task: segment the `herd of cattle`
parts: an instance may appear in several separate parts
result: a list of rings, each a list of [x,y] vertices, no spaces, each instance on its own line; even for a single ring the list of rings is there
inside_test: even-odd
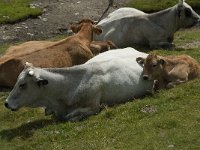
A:
[[[178,84],[200,77],[200,66],[194,59],[187,55],[162,57],[154,54],[148,54],[140,52],[131,47],[138,45],[146,45],[152,48],[161,48],[170,49],[174,47],[173,40],[174,33],[181,28],[187,28],[200,24],[200,17],[184,0],[180,0],[178,4],[165,10],[156,13],[148,14],[133,8],[121,8],[115,11],[110,14],[96,25],[91,19],[84,19],[78,23],[70,25],[70,27],[74,34],[62,40],[53,42],[51,41],[31,41],[15,46],[11,46],[4,55],[0,57],[0,86],[14,87],[5,102],[5,107],[12,110],[17,110],[22,107],[44,107],[46,115],[54,115],[57,119],[67,121],[77,121],[99,112],[103,103],[109,106],[121,103],[143,96],[147,93],[164,88],[170,88],[174,87]]]

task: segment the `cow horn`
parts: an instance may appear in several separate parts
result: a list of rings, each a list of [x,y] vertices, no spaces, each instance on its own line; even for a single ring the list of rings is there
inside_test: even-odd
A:
[[[34,72],[33,70],[30,70],[28,73],[29,76],[33,76]]]
[[[182,6],[185,1],[186,0],[184,0],[179,0],[179,2]]]

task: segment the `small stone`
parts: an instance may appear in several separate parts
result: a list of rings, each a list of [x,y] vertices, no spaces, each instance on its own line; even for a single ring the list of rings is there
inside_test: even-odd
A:
[[[31,33],[27,33],[27,35],[33,36],[35,35]]]
[[[175,146],[173,145],[168,145],[168,148],[173,148]]]
[[[3,16],[3,18],[9,19],[11,17],[7,16]]]
[[[76,15],[76,16],[80,14],[78,12],[74,14]]]
[[[45,22],[49,20],[46,18],[42,18],[42,22],[43,21]]]

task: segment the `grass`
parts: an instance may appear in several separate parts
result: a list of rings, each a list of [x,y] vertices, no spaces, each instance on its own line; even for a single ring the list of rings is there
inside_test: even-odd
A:
[[[133,7],[143,11],[146,12],[152,12],[157,11],[168,8],[169,7],[171,7],[177,4],[178,2],[178,0],[132,0],[128,5],[129,7]],[[200,1],[198,0],[187,0],[185,1],[189,4],[194,8],[200,8]]]
[[[30,17],[38,17],[36,16],[41,15],[42,11],[40,8],[30,8],[29,5],[32,0],[0,0],[0,24],[10,23],[14,23],[18,21],[26,19]]]
[[[54,150],[61,149],[68,149],[72,150],[83,149],[135,149],[154,150],[177,149],[181,149],[185,150],[192,149],[200,149],[200,108],[200,103],[199,99],[200,95],[200,80],[195,80],[184,84],[180,85],[173,89],[169,90],[163,90],[151,96],[147,96],[142,99],[138,99],[131,102],[102,110],[100,114],[90,117],[83,121],[75,123],[65,122],[67,123],[57,122],[49,117],[45,117],[42,109],[33,109],[25,108],[16,112],[12,112],[4,108],[3,104],[9,92],[4,91],[0,93],[0,146],[2,150],[18,149],[22,150],[31,149],[50,149]],[[189,54],[200,62],[200,48],[192,48],[194,41],[200,42],[200,28],[194,28],[190,30],[183,30],[176,33],[175,38],[175,43],[178,47],[175,51],[159,50],[152,51],[161,55],[178,54]],[[188,44],[191,48],[181,47]],[[148,111],[149,109],[154,111]]]

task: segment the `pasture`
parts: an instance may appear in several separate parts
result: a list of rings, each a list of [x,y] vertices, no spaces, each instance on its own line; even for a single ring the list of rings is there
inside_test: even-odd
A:
[[[184,84],[180,85],[173,89],[167,90],[163,90],[153,95],[148,95],[143,98],[134,100],[124,104],[111,107],[105,107],[99,114],[77,123],[65,122],[56,122],[53,118],[45,117],[43,109],[35,109],[25,108],[15,112],[8,110],[4,107],[4,102],[10,90],[0,90],[0,149],[5,150],[18,149],[22,150],[49,149],[53,150],[62,149],[68,149],[72,150],[83,149],[132,149],[141,150],[139,149],[150,150],[180,149],[184,150],[193,149],[200,149],[200,99],[200,80],[195,80]],[[200,27],[180,31],[175,34],[175,43],[177,47],[174,51],[158,50],[148,51],[148,53],[154,52],[161,55],[178,54],[187,54],[195,58],[200,64]],[[2,54],[9,45],[2,45],[0,48]],[[146,1],[141,1],[140,6]],[[194,1],[200,5],[198,0]]]
[[[10,23],[14,23],[18,21],[26,19],[32,17],[36,17],[42,13],[41,9],[33,7],[30,7],[29,5],[31,1],[32,0],[0,0],[0,24]]]

